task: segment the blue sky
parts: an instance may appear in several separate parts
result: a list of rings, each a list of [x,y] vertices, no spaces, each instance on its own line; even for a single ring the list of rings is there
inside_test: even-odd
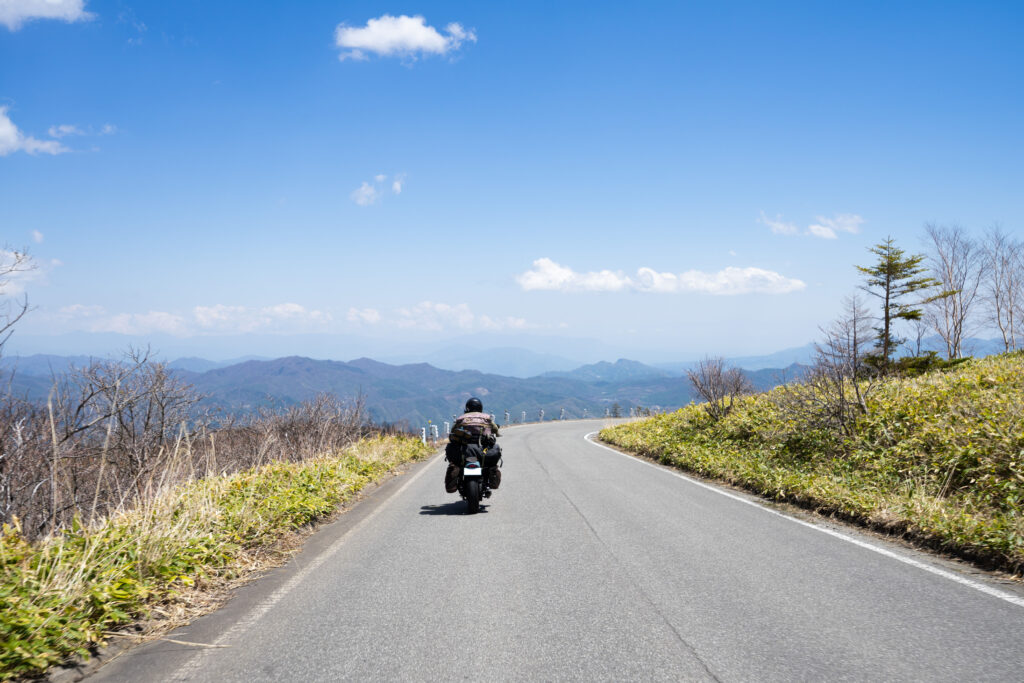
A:
[[[35,308],[22,322],[7,352],[72,351],[139,340],[212,357],[274,351],[346,358],[401,344],[413,348],[471,334],[549,348],[557,338],[591,339],[610,354],[669,361],[711,353],[760,354],[812,341],[858,284],[854,265],[868,262],[867,248],[890,234],[908,251],[919,251],[924,222],[957,223],[979,232],[997,222],[1014,234],[1024,225],[1024,83],[1019,38],[1024,6],[1016,2],[827,2],[581,3],[169,2],[0,0],[0,242],[30,251],[40,268],[5,285],[6,296],[27,295]]]

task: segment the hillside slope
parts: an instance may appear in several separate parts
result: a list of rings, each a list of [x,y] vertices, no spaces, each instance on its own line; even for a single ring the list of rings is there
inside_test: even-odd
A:
[[[827,426],[827,417],[811,402],[794,401],[794,393],[784,388],[744,399],[722,421],[713,422],[701,406],[689,406],[674,413],[604,430],[601,438],[626,449],[690,471],[742,485],[771,498],[790,501],[902,534],[982,562],[1019,571],[1024,570],[1024,351],[970,361],[954,369],[911,379],[888,380],[867,397],[867,414],[859,418],[848,435]]]

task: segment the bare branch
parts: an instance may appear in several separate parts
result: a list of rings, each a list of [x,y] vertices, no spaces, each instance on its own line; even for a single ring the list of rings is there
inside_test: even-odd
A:
[[[944,341],[949,359],[961,358],[963,354],[962,341],[970,332],[972,309],[979,291],[982,274],[982,251],[959,225],[943,226],[927,223],[925,230],[928,247],[928,261],[932,277],[939,282],[937,289],[944,294],[926,302],[926,317],[928,322]]]
[[[694,370],[688,370],[687,374],[692,386],[706,402],[705,409],[712,420],[718,421],[729,413],[738,398],[752,391],[752,386],[747,378],[739,368],[727,366],[723,358],[717,357],[707,357],[698,363]]]

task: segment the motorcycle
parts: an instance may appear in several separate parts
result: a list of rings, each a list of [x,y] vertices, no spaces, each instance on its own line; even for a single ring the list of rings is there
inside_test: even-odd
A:
[[[458,469],[458,492],[467,503],[467,514],[475,514],[479,512],[481,499],[490,498],[494,489],[500,484],[500,470],[501,458],[500,453],[489,453],[488,448],[470,444],[460,449],[461,455],[460,462],[455,463]]]

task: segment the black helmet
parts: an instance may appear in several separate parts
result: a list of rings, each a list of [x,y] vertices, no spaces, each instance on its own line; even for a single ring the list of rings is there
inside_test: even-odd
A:
[[[465,407],[465,412],[482,412],[483,408],[482,403],[479,398],[473,397],[466,402]]]

